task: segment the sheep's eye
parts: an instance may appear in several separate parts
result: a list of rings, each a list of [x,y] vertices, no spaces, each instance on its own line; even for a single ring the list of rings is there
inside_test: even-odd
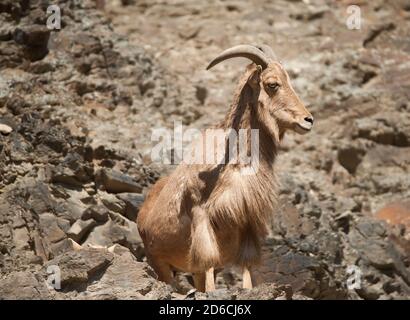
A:
[[[273,90],[277,90],[279,87],[279,83],[275,82],[271,83],[268,83],[268,87]]]

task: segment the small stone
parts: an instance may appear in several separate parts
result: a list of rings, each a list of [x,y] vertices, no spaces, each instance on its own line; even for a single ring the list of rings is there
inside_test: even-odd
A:
[[[12,222],[13,220],[13,224],[12,225],[14,229],[23,227],[27,224],[26,223],[23,218],[19,216],[15,216],[14,218],[13,216]]]
[[[30,26],[19,27],[15,29],[14,34],[14,39],[16,43],[33,47],[46,46],[49,39],[50,34],[50,30],[46,26],[40,25],[28,25]]]
[[[3,16],[0,16],[0,24],[1,22],[0,29],[0,41],[8,41],[12,39],[12,37],[13,27],[7,24]]]
[[[346,144],[339,147],[337,157],[340,164],[351,174],[355,174],[358,166],[361,162],[366,152],[363,146],[359,143],[353,143],[349,144]]]
[[[80,242],[87,232],[91,230],[96,224],[95,220],[91,219],[87,219],[89,220],[77,220],[71,227],[67,234],[70,238],[77,242]]]
[[[43,59],[47,55],[49,51],[47,47],[50,36],[51,31],[44,25],[26,25],[28,26],[19,27],[14,30],[13,37],[14,41],[18,44],[25,46],[24,51],[26,57],[31,61],[37,61]]]
[[[38,61],[31,63],[31,64],[28,69],[31,73],[37,74],[41,74],[49,72],[54,70],[53,66],[49,63],[42,61]]]
[[[87,238],[83,245],[89,245],[96,246],[109,247],[117,243],[128,248],[139,260],[144,256],[143,243],[138,231],[136,223],[129,221],[123,217],[117,214],[118,218],[123,218],[122,225],[118,224],[112,220],[108,220],[104,225],[96,226]]]
[[[69,238],[67,238],[57,243],[51,245],[51,251],[53,252],[54,256],[57,256],[69,251],[81,250],[83,248],[78,243],[73,240]]]
[[[7,99],[6,104],[7,108],[15,115],[17,115],[23,113],[25,109],[29,108],[30,107],[30,103],[20,96],[15,94]]]
[[[78,286],[86,282],[99,272],[106,269],[110,265],[114,258],[113,254],[105,250],[91,249],[84,249],[82,250],[70,251],[60,255],[47,263],[44,268],[46,272],[48,266],[57,265],[61,271],[61,285],[63,289]],[[46,277],[49,276],[44,271]]]
[[[87,287],[87,293],[83,296],[88,299],[107,299],[107,297],[114,299],[141,299],[143,294],[147,299],[171,299],[170,287],[163,283],[155,280],[153,271],[147,263],[136,261],[134,257],[128,252],[123,252],[121,255],[115,254],[112,262],[99,280],[92,283]]]
[[[195,38],[199,33],[201,29],[201,26],[197,26],[191,27],[184,26],[184,28],[178,32],[178,34],[182,39],[187,40]]]
[[[125,193],[121,193],[117,195],[117,197],[122,200],[126,203],[125,214],[125,215],[128,219],[132,221],[136,221],[137,216],[141,206],[142,205],[144,201],[144,196],[141,194]]]
[[[198,100],[202,105],[204,104],[206,99],[208,95],[208,91],[206,87],[199,85],[198,85],[194,88],[196,89],[195,93],[196,97]]]
[[[83,221],[84,220],[93,219],[98,222],[106,222],[108,219],[108,213],[109,211],[105,206],[101,205],[96,205],[90,207],[85,210],[82,216]]]
[[[121,214],[124,215],[126,204],[120,199],[115,196],[115,195],[103,192],[99,192],[100,198],[105,207],[110,210]]]
[[[14,130],[11,127],[5,124],[0,124],[0,133],[5,134],[5,135],[9,134]]]
[[[142,193],[142,186],[138,183],[131,177],[127,175],[117,171],[108,169],[102,169],[100,172],[101,183],[104,187],[106,191],[113,193],[129,192],[136,193]]]
[[[0,298],[7,300],[30,300],[47,299],[51,299],[50,294],[46,286],[45,281],[39,281],[34,274],[28,271],[14,271],[9,274],[0,280]]]
[[[54,215],[50,213],[43,213],[45,214],[41,214],[39,219],[40,225],[42,231],[46,236],[47,240],[51,243],[55,243],[60,241],[67,237],[66,236],[63,230],[59,227],[58,222],[58,218]]]
[[[23,227],[24,228],[20,228],[13,230],[13,237],[14,243],[17,249],[22,250],[29,249],[29,241],[30,239],[29,234],[27,228]]]

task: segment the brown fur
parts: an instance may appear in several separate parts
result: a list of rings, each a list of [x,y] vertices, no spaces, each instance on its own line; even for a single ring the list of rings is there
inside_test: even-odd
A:
[[[172,282],[172,269],[196,273],[196,279],[204,279],[203,274],[213,268],[219,268],[229,265],[239,265],[248,268],[258,263],[261,253],[261,243],[267,233],[267,226],[276,203],[276,181],[273,166],[281,138],[286,130],[295,128],[297,122],[310,115],[294,92],[289,82],[288,76],[279,63],[275,62],[262,72],[254,64],[250,65],[240,81],[231,107],[224,120],[215,127],[225,129],[259,129],[259,168],[255,174],[243,175],[239,170],[245,165],[231,163],[210,165],[202,164],[192,165],[181,163],[171,175],[158,181],[151,190],[138,216],[137,222],[149,261],[159,276],[160,280]],[[274,92],[266,86],[269,81],[276,81],[281,84],[280,91]],[[197,288],[203,290],[204,284],[199,284]],[[249,272],[243,274],[249,279]]]

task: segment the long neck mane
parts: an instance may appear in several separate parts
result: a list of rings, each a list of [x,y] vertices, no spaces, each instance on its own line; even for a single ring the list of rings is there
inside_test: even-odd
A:
[[[254,243],[256,252],[260,251],[260,239],[266,234],[271,215],[277,202],[276,193],[276,179],[273,167],[279,144],[279,134],[271,134],[265,125],[258,108],[263,107],[258,102],[259,92],[249,84],[249,78],[253,71],[250,67],[240,81],[230,109],[225,119],[216,127],[225,130],[234,130],[247,129],[247,152],[249,157],[252,149],[250,135],[252,129],[257,129],[259,137],[259,166],[256,174],[242,175],[239,170],[230,169],[241,168],[241,164],[231,164],[219,166],[217,177],[221,177],[221,181],[227,182],[224,186],[218,185],[215,191],[212,187],[209,194],[212,200],[207,211],[212,225],[219,225],[226,229],[232,228],[244,230],[244,234],[251,238],[250,242]]]

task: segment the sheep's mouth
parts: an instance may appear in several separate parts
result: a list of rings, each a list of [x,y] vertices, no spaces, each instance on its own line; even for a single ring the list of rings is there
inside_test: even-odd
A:
[[[295,131],[300,134],[304,134],[309,132],[311,130],[312,126],[310,124],[310,126],[303,124],[297,123],[296,126]]]

